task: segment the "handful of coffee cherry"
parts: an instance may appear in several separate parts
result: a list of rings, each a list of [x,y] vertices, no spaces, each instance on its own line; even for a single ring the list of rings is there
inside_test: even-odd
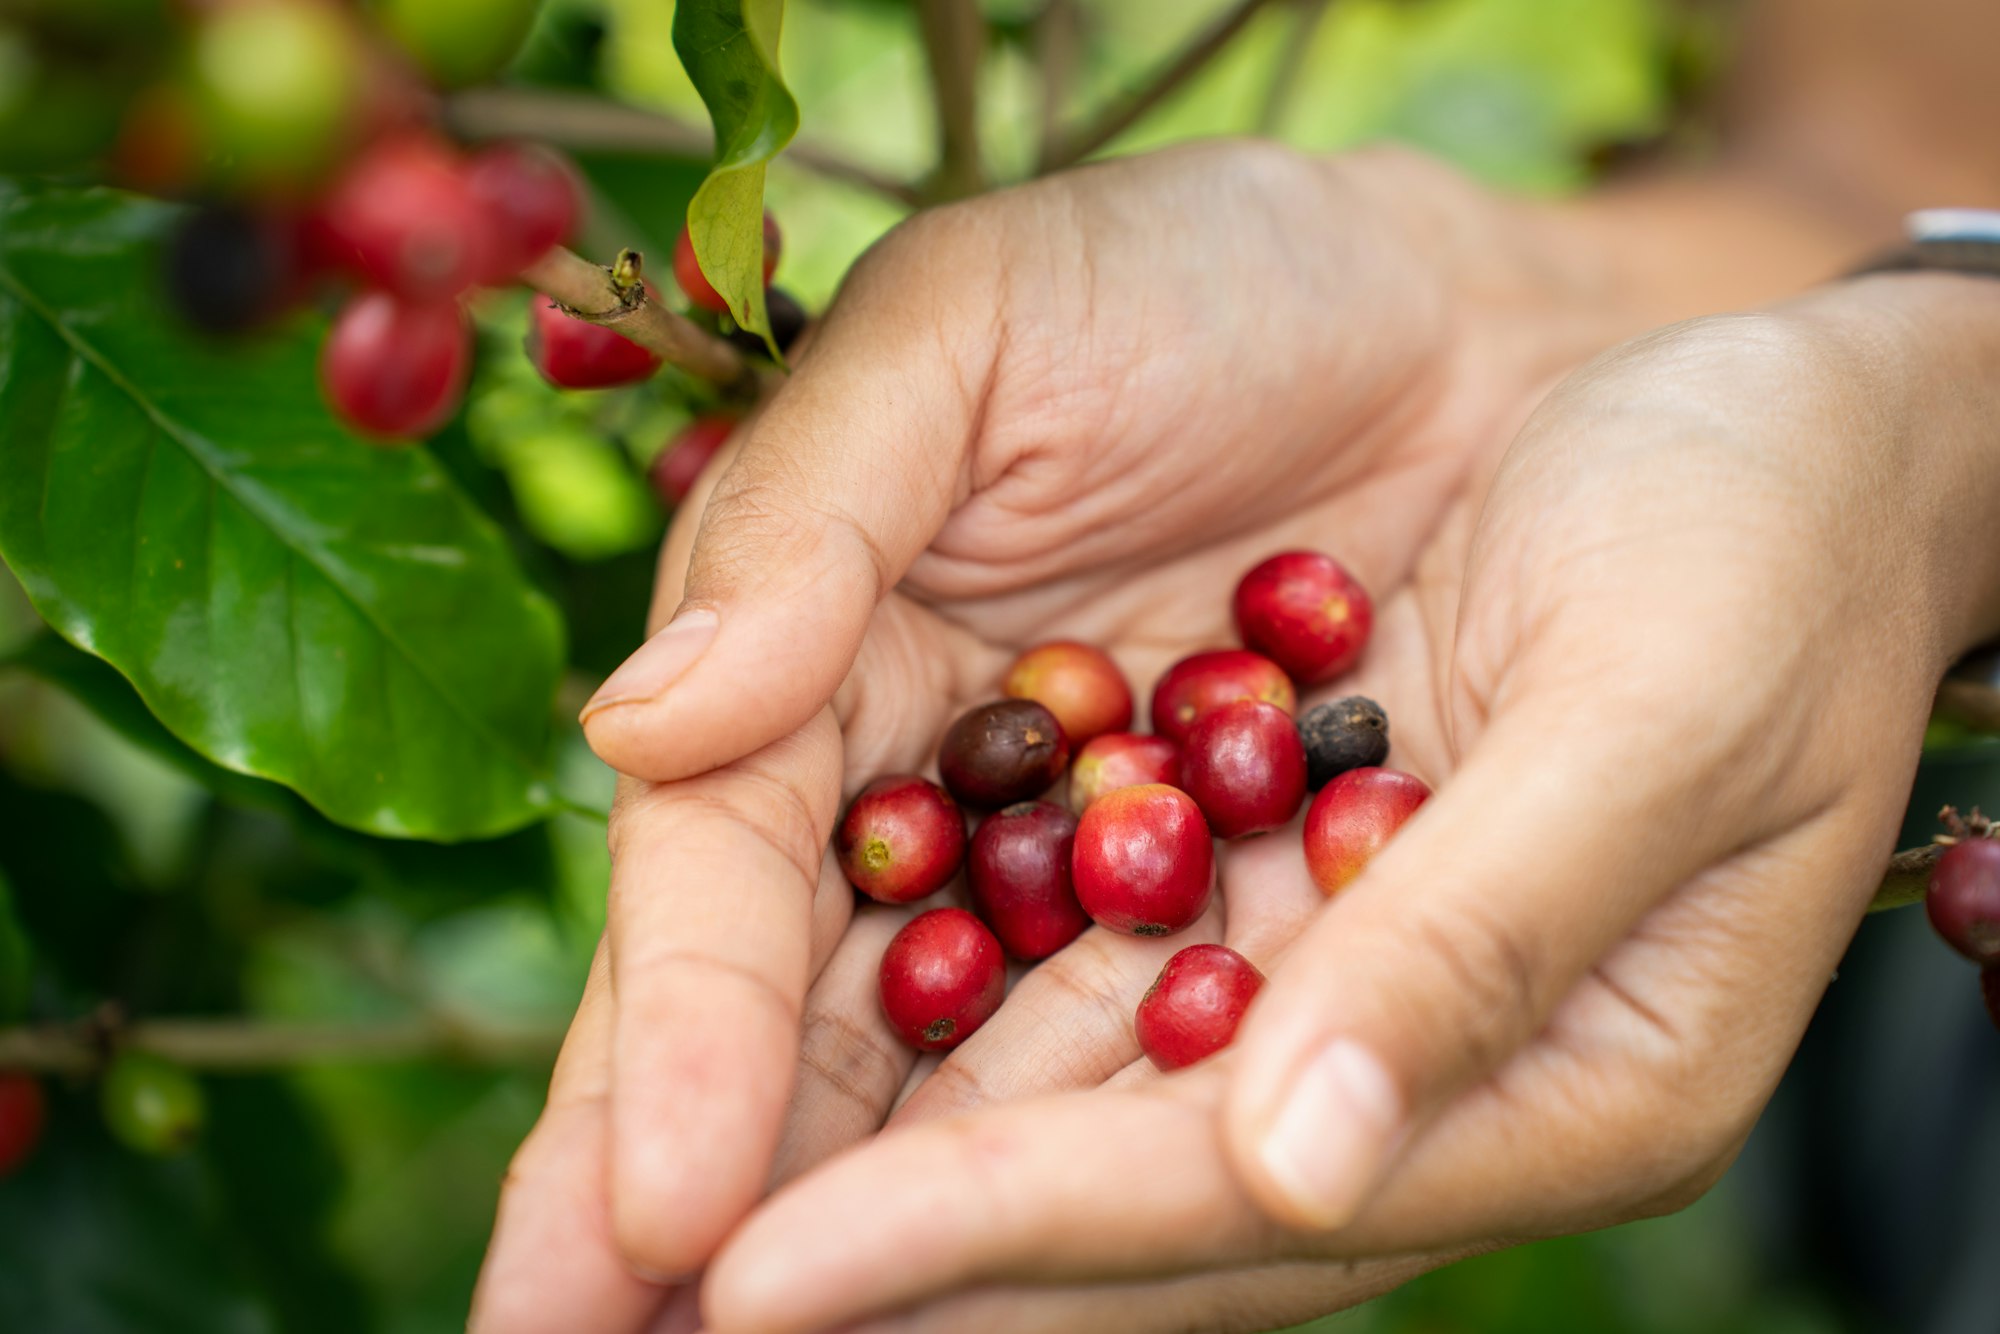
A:
[[[880,776],[858,793],[835,832],[835,851],[853,887],[878,902],[906,905],[938,893],[964,868],[971,908],[938,907],[913,918],[890,941],[880,966],[883,1011],[900,1038],[922,1051],[945,1051],[968,1039],[1004,1002],[1007,956],[1030,964],[1061,950],[1092,924],[1137,937],[1174,935],[1202,919],[1214,892],[1216,839],[1241,839],[1284,828],[1314,792],[1303,827],[1307,862],[1315,883],[1330,896],[1348,884],[1430,794],[1422,780],[1386,767],[1390,722],[1379,705],[1358,695],[1336,700],[1296,718],[1298,688],[1331,682],[1356,666],[1370,636],[1373,613],[1367,592],[1340,564],[1320,552],[1292,551],[1272,556],[1246,574],[1235,591],[1234,618],[1245,648],[1199,652],[1171,666],[1150,698],[1151,735],[1133,732],[1133,690],[1110,656],[1073,640],[1044,643],[1020,655],[1003,678],[1002,698],[970,710],[950,724],[940,743],[937,784],[913,773]],[[1133,1024],[1142,1050],[1163,1071],[1191,1065],[1227,1045],[1264,978],[1253,963],[1226,946],[1200,943],[1173,954],[1139,1005]],[[1066,802],[1046,797],[1067,774]],[[967,811],[983,817],[968,839]]]

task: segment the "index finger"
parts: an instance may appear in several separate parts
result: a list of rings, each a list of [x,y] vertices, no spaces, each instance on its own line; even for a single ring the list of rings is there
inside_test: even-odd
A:
[[[615,814],[609,924],[611,971],[617,1002],[611,1081],[611,1193],[614,1235],[627,1260],[642,1273],[669,1280],[695,1271],[764,1191],[793,1080],[804,994],[811,976],[814,904],[824,891],[828,912],[848,912],[851,897],[826,848],[840,793],[841,741],[830,709],[796,732],[717,771],[670,784],[628,787]]]

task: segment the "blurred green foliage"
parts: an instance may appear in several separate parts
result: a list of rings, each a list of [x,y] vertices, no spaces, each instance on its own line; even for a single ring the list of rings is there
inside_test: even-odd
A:
[[[449,846],[375,838],[334,824],[284,787],[220,768],[166,732],[116,670],[48,636],[11,579],[0,578],[0,1015],[75,1018],[110,1000],[132,1013],[389,1024],[428,1016],[560,1027],[572,1009],[603,922],[604,824],[611,780],[566,726],[554,744],[564,811],[504,837]],[[503,1169],[539,1108],[549,1061],[308,1066],[285,1074],[205,1076],[210,1129],[185,1156],[145,1160],[113,1142],[86,1081],[53,1079],[52,1135],[20,1176],[0,1183],[0,1328],[55,1333],[314,1331],[425,1334],[460,1329]],[[1545,192],[1584,184],[1598,150],[1662,131],[1694,50],[1712,62],[1716,35],[1669,0],[1355,0],[1269,6],[1221,58],[1110,146],[1128,152],[1198,135],[1267,132],[1321,151],[1391,136],[1433,150],[1495,183]],[[516,293],[480,305],[481,353],[466,413],[429,446],[443,474],[494,524],[531,585],[561,608],[570,648],[559,714],[573,707],[641,634],[653,548],[664,525],[642,470],[676,427],[713,402],[701,387],[669,375],[632,391],[555,395],[517,352],[527,305]],[[1322,1327],[1368,1334],[1834,1334],[1866,1325],[1764,1262],[1735,1179],[1682,1216],[1469,1260]],[[935,165],[934,122],[910,5],[890,0],[790,0],[780,63],[800,107],[801,137],[897,179],[919,180]],[[589,90],[698,121],[704,106],[672,50],[674,0],[547,0],[509,79],[523,85]],[[102,149],[118,126],[72,61],[48,59],[23,34],[79,16],[84,52],[107,14],[128,25],[161,22],[162,7],[133,0],[113,6],[29,4],[0,8],[0,168],[36,168]],[[855,257],[904,214],[902,205],[778,158],[769,168],[768,201],[786,229],[780,282],[822,310]],[[1084,0],[1081,58],[1060,110],[1077,121],[1129,91],[1226,7],[1222,0]],[[663,264],[707,163],[624,151],[578,153],[594,199],[586,251],[635,245]],[[1037,0],[989,0],[997,38],[984,67],[983,148],[1003,178],[1029,172],[1041,137],[1031,31]]]

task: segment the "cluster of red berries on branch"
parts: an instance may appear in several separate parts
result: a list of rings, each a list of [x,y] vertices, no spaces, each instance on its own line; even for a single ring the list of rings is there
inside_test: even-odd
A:
[[[515,141],[467,148],[441,131],[443,103],[435,86],[466,81],[468,42],[486,71],[518,45],[524,26],[498,14],[472,32],[456,19],[436,22],[422,3],[364,12],[322,0],[260,0],[258,4],[194,8],[182,17],[183,58],[163,61],[164,76],[128,98],[123,130],[107,159],[113,175],[126,186],[201,202],[187,214],[166,248],[165,287],[172,305],[191,325],[208,334],[240,334],[308,302],[339,301],[319,364],[323,395],[342,422],[379,444],[421,439],[443,426],[458,409],[473,364],[473,332],[463,302],[476,291],[538,279],[552,283],[551,296],[530,297],[528,352],[542,377],[560,389],[606,389],[649,378],[662,365],[661,351],[691,371],[734,389],[747,389],[746,359],[768,355],[765,342],[727,320],[728,305],[702,272],[686,229],[681,230],[672,263],[691,318],[656,311],[648,322],[626,323],[633,309],[659,294],[650,285],[621,285],[616,269],[602,282],[552,280],[546,262],[577,232],[585,191],[571,164],[549,148]],[[774,288],[765,293],[775,343],[781,353],[802,331],[807,315],[796,300]],[[692,445],[654,476],[662,496],[677,501],[700,471]],[[563,288],[600,286],[615,310],[560,305]],[[767,213],[763,227],[763,272],[768,285],[781,253],[779,230]],[[595,281],[603,272],[566,254],[559,257]],[[287,63],[295,78],[270,78],[265,62]],[[599,323],[611,317],[651,346]]]
[[[1328,895],[1352,880],[1429,794],[1421,780],[1386,768],[1389,721],[1378,704],[1354,695],[1296,716],[1299,686],[1325,683],[1354,668],[1367,642],[1373,612],[1365,590],[1329,556],[1286,551],[1256,566],[1238,585],[1233,611],[1246,648],[1204,651],[1177,662],[1159,678],[1149,703],[1152,734],[1134,733],[1135,695],[1117,663],[1093,645],[1057,640],[1023,652],[1002,677],[1002,696],[953,720],[940,742],[937,783],[910,773],[882,776],[864,787],[847,809],[833,840],[840,866],[856,889],[879,902],[908,905],[946,890],[964,872],[967,905],[924,911],[896,934],[881,963],[883,1012],[904,1039],[923,1050],[946,1050],[969,1038],[1003,1003],[1007,956],[1028,964],[1049,957],[1094,924],[1132,937],[1159,937],[1184,931],[1206,916],[1215,890],[1216,844],[1288,826],[1315,791],[1303,828],[1307,865]],[[1163,1070],[1191,1064],[1227,1044],[1263,977],[1253,964],[1225,946],[1204,943],[1172,955],[1134,1017],[1139,1047]]]

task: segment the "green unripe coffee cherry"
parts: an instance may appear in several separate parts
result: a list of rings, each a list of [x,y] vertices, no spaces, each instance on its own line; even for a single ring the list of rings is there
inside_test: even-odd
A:
[[[163,1156],[186,1150],[199,1134],[205,1119],[205,1098],[199,1083],[185,1068],[155,1056],[130,1050],[116,1055],[105,1072],[100,1091],[102,1113],[113,1136],[131,1149],[144,1154]]]
[[[350,21],[336,7],[311,0],[249,0],[218,9],[202,21],[192,48],[191,89],[218,172],[229,179],[261,184],[309,179],[330,162],[356,117],[363,82],[360,50]]]
[[[535,19],[541,0],[374,0],[372,7],[381,25],[439,85],[457,87],[482,82],[500,72],[516,56]]]

